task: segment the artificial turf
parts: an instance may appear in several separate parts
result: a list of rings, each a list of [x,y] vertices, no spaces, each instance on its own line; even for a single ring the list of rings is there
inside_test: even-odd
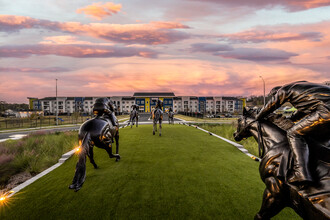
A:
[[[114,159],[109,159],[105,151],[97,148],[94,149],[94,158],[100,169],[94,169],[91,164],[87,161],[87,177],[82,189],[75,193],[67,188],[73,178],[77,156],[71,158],[61,166],[16,194],[5,204],[0,207],[0,219],[253,219],[261,204],[264,185],[259,177],[258,164],[231,145],[217,138],[192,127],[181,125],[163,125],[162,137],[152,135],[152,125],[140,125],[133,128],[127,127],[120,130],[120,149],[121,161],[116,163]],[[286,209],[273,219],[300,219],[293,211]]]

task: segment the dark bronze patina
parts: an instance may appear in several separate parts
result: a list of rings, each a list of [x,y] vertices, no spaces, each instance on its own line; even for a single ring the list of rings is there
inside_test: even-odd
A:
[[[174,113],[172,107],[170,107],[168,112],[168,116],[169,124],[174,124]]]
[[[88,156],[95,169],[98,167],[93,158],[93,147],[95,146],[106,150],[110,158],[116,157],[116,161],[120,161],[119,148],[119,141],[118,122],[113,112],[114,107],[110,100],[106,98],[100,98],[95,101],[93,110],[95,117],[83,123],[80,128],[78,135],[80,151],[79,152],[79,158],[77,163],[74,177],[72,183],[68,188],[77,191],[81,188],[85,180],[86,174],[86,156]],[[112,143],[114,143],[114,138],[116,142],[116,154],[112,154]]]
[[[157,103],[155,108],[152,112],[153,124],[153,135],[155,135],[155,133],[157,130],[157,123],[159,123],[159,136],[161,136],[162,127],[163,113],[162,109],[163,105],[163,102],[161,100],[157,100]]]
[[[330,132],[330,87],[325,85],[317,84],[304,81],[300,81],[284,85],[285,86],[273,88],[272,93],[269,101],[256,117],[257,120],[260,120],[278,108],[286,102],[290,102],[297,110],[296,114],[290,119],[296,123],[291,128],[287,129],[287,136],[293,157],[293,171],[288,181],[293,184],[300,185],[308,184],[313,181],[312,175],[309,168],[309,154],[310,148],[305,139],[306,136],[309,136],[316,132],[320,134],[317,140],[328,139]]]
[[[310,147],[309,156],[309,167],[310,173],[314,181],[307,185],[302,186],[290,183],[289,179],[292,175],[294,164],[294,157],[287,136],[286,130],[290,129],[295,124],[290,120],[285,118],[280,115],[270,114],[268,117],[257,120],[258,109],[244,109],[242,117],[238,121],[237,131],[234,134],[235,140],[240,141],[245,138],[252,136],[258,141],[260,151],[259,152],[261,159],[259,170],[261,178],[266,186],[263,196],[263,200],[260,211],[256,214],[255,219],[269,219],[277,214],[285,207],[292,207],[303,219],[330,219],[330,150],[329,133],[323,136],[319,135],[325,131],[328,132],[329,126],[323,129],[304,137],[307,143]]]
[[[131,129],[134,124],[134,119],[136,122],[136,127],[138,127],[138,114],[139,106],[137,105],[133,105],[132,107],[132,111],[130,113],[130,120],[129,118],[128,127],[131,123]]]

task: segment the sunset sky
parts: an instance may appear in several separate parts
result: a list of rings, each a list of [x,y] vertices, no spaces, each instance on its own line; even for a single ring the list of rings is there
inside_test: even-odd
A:
[[[41,98],[55,95],[55,79],[58,79],[58,96],[104,96],[131,95],[135,92],[166,92],[171,91],[178,95],[215,96],[247,96],[263,94],[262,76],[266,83],[266,94],[273,87],[294,81],[303,80],[320,83],[330,80],[330,0],[165,0],[123,0],[119,1],[65,0],[0,0],[0,101],[27,103],[27,97]]]

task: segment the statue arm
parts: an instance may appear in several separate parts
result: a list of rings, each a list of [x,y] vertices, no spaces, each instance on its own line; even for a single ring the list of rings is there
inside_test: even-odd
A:
[[[279,89],[277,93],[273,96],[271,98],[268,102],[261,110],[256,117],[256,120],[258,120],[265,117],[272,112],[278,108],[282,105],[288,100],[288,96],[286,91],[283,89]]]

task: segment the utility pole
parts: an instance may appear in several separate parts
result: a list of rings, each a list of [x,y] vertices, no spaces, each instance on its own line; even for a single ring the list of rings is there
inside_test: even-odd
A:
[[[58,105],[57,92],[57,80],[59,79],[56,79],[56,125],[58,125]]]
[[[265,104],[266,100],[265,102],[265,82],[262,76],[258,76],[262,79],[263,83],[263,91],[264,103],[264,107],[266,103]]]

